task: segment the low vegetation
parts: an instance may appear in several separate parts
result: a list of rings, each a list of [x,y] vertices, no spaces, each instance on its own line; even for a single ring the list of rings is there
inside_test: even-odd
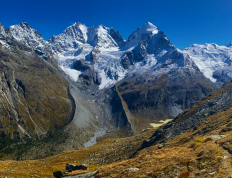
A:
[[[146,141],[154,137],[154,132],[167,128],[170,124],[156,128],[150,128],[135,136],[124,138],[107,139],[106,135],[103,139],[99,138],[97,144],[87,148],[82,148],[78,150],[67,150],[57,155],[38,160],[12,161],[0,161],[0,175],[3,177],[53,177],[52,173],[55,171],[64,171],[66,163],[69,163],[78,165],[83,164],[88,164],[88,173],[98,169],[97,178],[103,177],[107,178],[114,177],[136,177],[140,178],[151,177],[172,177],[181,178],[204,177],[212,177],[216,178],[227,177],[231,177],[232,173],[232,161],[231,157],[232,151],[232,108],[230,104],[228,106],[209,114],[195,126],[174,136],[162,143],[163,139],[158,140],[148,147],[141,149],[141,145]],[[217,91],[195,105],[182,113],[174,122],[178,122],[182,116],[182,120],[197,112],[197,106],[205,111],[211,111],[211,106],[215,99],[220,96]],[[72,172],[72,175],[84,172]]]

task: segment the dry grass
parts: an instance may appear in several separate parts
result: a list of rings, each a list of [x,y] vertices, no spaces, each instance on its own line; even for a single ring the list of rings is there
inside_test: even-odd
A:
[[[126,159],[130,156],[141,146],[142,142],[150,137],[153,133],[155,129],[151,129],[136,136],[126,138],[116,139],[110,139],[102,141],[93,146],[88,148],[84,148],[77,150],[68,150],[61,153],[55,156],[52,156],[42,160],[15,161],[0,161],[0,177],[19,177],[17,178],[26,177],[53,177],[53,171],[65,171],[65,165],[68,163],[77,164],[85,164],[89,165],[89,172],[99,169],[103,166],[114,162],[118,162],[122,160]],[[83,174],[79,171],[78,172],[74,172],[71,174]]]
[[[99,169],[98,177],[157,177],[162,175],[164,177],[174,177],[175,175],[179,175],[179,177],[190,177],[190,174],[194,176],[201,177],[209,177],[210,173],[215,172],[214,177],[225,177],[229,175],[231,170],[230,166],[231,162],[229,158],[230,155],[222,148],[213,142],[206,142],[208,143],[203,143],[196,149],[189,148],[185,147],[177,147],[169,148],[157,149],[157,146],[153,146],[146,150],[142,150],[138,156],[132,159],[128,160],[118,163],[114,163],[110,165],[103,167]],[[128,173],[129,168],[139,168],[137,172]],[[227,159],[224,159],[226,155]]]
[[[134,159],[127,159],[141,144],[146,139],[150,137],[154,131],[152,129],[139,135],[127,138],[105,140],[89,148],[85,148],[78,150],[68,150],[58,155],[47,158],[43,160],[25,161],[2,161],[0,165],[0,177],[53,177],[52,173],[57,170],[64,171],[66,163],[81,164],[85,163],[89,165],[89,172],[96,170],[100,170],[96,177],[156,177],[160,176],[165,177],[172,177],[178,175],[184,177],[213,177],[226,177],[231,174],[231,155],[219,145],[228,141],[227,137],[221,139],[216,141],[210,140],[208,136],[199,135],[187,142],[182,142],[183,138],[187,138],[192,136],[193,132],[187,132],[174,138],[166,143],[165,147],[161,149],[156,145],[140,151]],[[129,168],[139,168],[139,170],[134,172],[128,173]],[[86,173],[87,171],[82,172],[78,171],[72,173],[72,175]],[[198,143],[198,147],[192,148],[189,145]],[[232,133],[228,133],[228,137],[232,140]],[[121,156],[121,160],[117,159]],[[200,125],[199,128],[204,127]]]

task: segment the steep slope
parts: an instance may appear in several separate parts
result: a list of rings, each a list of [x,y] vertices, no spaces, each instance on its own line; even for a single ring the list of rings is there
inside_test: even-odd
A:
[[[202,72],[208,78],[213,82],[217,84],[219,87],[226,83],[230,82],[232,77],[231,68],[232,55],[232,51],[231,42],[229,45],[223,46],[219,46],[216,44],[206,44],[208,43],[201,45],[194,44],[189,47],[184,49],[183,52],[189,54],[191,58]]]
[[[214,90],[214,87],[211,86],[208,80],[204,77],[200,71],[195,71],[192,73],[191,69],[185,68],[181,68],[179,69],[173,70],[166,74],[155,77],[150,76],[149,74],[145,75],[128,78],[124,79],[117,84],[117,86],[119,93],[127,104],[130,114],[134,124],[140,129],[138,130],[144,129],[143,122],[148,124],[157,122],[163,119],[171,119],[177,116],[181,112],[195,103]]]
[[[9,33],[7,29],[0,23],[0,44],[6,47],[6,48],[10,48],[10,47],[8,43],[10,42]]]
[[[10,31],[1,26],[0,36],[1,36],[0,56],[1,76],[1,101],[0,106],[1,120],[0,129],[5,132],[11,134],[15,131],[19,132],[21,136],[27,135],[30,137],[39,137],[45,135],[48,131],[65,125],[65,123],[69,120],[71,111],[71,104],[68,98],[67,88],[69,84],[67,80],[62,76],[57,67],[53,66],[45,61],[36,54],[33,49],[28,46],[35,43],[29,43],[27,46],[14,38]],[[28,28],[25,24],[20,24],[26,28]],[[33,33],[38,34],[33,31]]]
[[[46,43],[46,42],[41,35],[34,29],[30,27],[28,23],[24,22],[21,23],[17,25],[14,25],[9,27],[9,31],[13,36],[15,39],[26,45],[30,47],[35,48],[39,46],[41,47],[45,45]]]

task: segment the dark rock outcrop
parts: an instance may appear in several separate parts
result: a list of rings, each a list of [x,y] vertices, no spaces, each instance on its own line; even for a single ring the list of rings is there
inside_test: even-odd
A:
[[[81,71],[87,71],[85,70],[90,69],[89,63],[86,62],[85,59],[81,59],[83,60],[78,60],[73,63],[73,69]]]
[[[125,45],[125,41],[121,35],[120,35],[118,31],[117,31],[113,28],[110,29],[110,34],[111,36],[115,41],[118,45],[119,47],[123,47]]]
[[[88,166],[84,164],[80,165],[66,164],[65,170],[69,172],[75,171],[78,170],[87,170],[88,168]]]
[[[94,63],[97,59],[98,54],[102,53],[101,52],[99,46],[96,45],[90,54],[90,58]]]
[[[94,70],[92,69],[88,69],[79,76],[79,81],[77,82],[81,83],[86,86],[91,86],[98,85],[94,87],[96,87],[101,84],[101,78],[99,74]]]
[[[130,52],[125,53],[122,57],[121,62],[124,69],[129,69],[132,64],[133,66],[135,62],[134,57],[134,56],[133,52],[130,51]]]

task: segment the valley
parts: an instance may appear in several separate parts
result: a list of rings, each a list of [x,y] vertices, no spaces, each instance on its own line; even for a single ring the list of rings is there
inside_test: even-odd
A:
[[[23,22],[7,29],[0,22],[0,166],[0,177],[54,177],[52,172],[59,171],[65,172],[65,165],[69,163],[77,165],[86,164],[89,169],[68,173],[72,176],[97,171],[94,177],[174,177],[178,178],[189,177],[228,177],[232,176],[231,161],[231,143],[232,91],[231,74],[232,48],[231,44],[221,46],[214,44],[194,44],[182,50],[176,48],[159,28],[148,22],[131,33],[126,41],[114,28],[97,25],[90,27],[80,23],[76,23],[66,28],[60,35],[54,35],[47,40],[27,23]]]

